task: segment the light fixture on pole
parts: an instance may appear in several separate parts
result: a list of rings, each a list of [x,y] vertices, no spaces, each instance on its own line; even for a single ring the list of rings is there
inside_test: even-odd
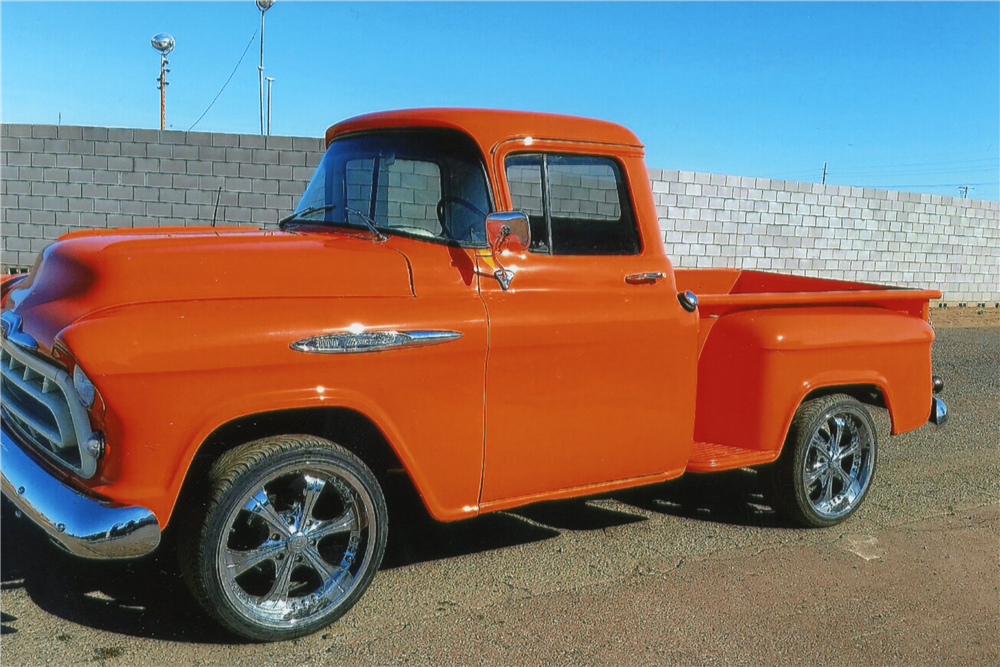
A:
[[[273,6],[274,0],[255,0],[255,4],[260,11],[261,18],[260,35],[260,58],[258,70],[259,74],[260,108],[260,120],[261,134],[265,134],[265,114],[264,91],[264,67],[263,63],[264,45],[264,13]]]
[[[169,62],[166,57],[174,49],[175,41],[173,37],[166,33],[158,33],[151,38],[151,44],[160,54],[160,74],[157,80],[160,93],[160,129],[165,130],[165,87],[170,84],[165,79],[166,73],[171,71],[165,67]]]

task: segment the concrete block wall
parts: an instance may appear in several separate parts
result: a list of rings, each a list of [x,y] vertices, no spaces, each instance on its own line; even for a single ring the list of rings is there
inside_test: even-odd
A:
[[[30,266],[39,252],[61,234],[81,228],[140,227],[211,224],[218,200],[217,225],[272,225],[292,210],[323,153],[324,139],[314,138],[68,126],[0,124],[0,222],[3,226],[3,265],[17,267]]]
[[[1000,303],[1000,202],[861,188],[657,169],[649,169],[665,247],[677,267],[734,267],[941,289],[948,303]],[[218,224],[272,227],[293,208],[322,156],[323,139],[115,128],[0,124],[0,215],[3,269],[29,267],[42,249],[64,232],[84,228],[167,226],[211,223],[218,197]],[[535,193],[528,190],[523,193],[527,202]]]
[[[944,292],[943,302],[996,305],[1000,300],[1000,202],[874,189],[680,171],[650,169],[650,173],[665,247],[677,267],[737,267],[911,287],[936,287]]]

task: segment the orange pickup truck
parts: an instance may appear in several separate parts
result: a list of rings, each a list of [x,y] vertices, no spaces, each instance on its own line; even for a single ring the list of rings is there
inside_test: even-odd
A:
[[[269,640],[300,636],[329,624],[357,602],[379,568],[390,523],[382,490],[389,472],[405,470],[431,515],[447,522],[523,504],[661,482],[685,473],[755,466],[770,480],[774,506],[799,525],[829,526],[844,520],[861,505],[876,473],[879,448],[869,406],[887,409],[895,434],[946,420],[942,380],[932,375],[928,303],[941,293],[730,269],[674,270],[664,251],[641,143],[631,131],[609,122],[545,114],[471,110],[415,110],[364,115],[329,128],[326,152],[295,211],[271,231],[201,227],[80,231],[49,246],[29,275],[2,283],[2,491],[18,508],[68,551],[86,558],[133,558],[153,551],[170,524],[190,589],[221,624],[250,639]]]

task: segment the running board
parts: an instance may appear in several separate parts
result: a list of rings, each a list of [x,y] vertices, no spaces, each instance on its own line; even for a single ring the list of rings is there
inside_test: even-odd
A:
[[[707,472],[738,468],[772,462],[778,458],[780,451],[766,451],[746,449],[710,443],[700,443],[696,442],[693,447],[687,467],[687,471],[696,472]]]

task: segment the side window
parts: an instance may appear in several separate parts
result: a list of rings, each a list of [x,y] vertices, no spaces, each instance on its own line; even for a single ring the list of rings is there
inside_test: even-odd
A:
[[[532,229],[532,250],[567,255],[612,255],[635,254],[640,250],[639,238],[629,202],[626,185],[616,162],[606,157],[545,154],[510,156],[505,165],[514,209],[528,213]]]
[[[528,215],[531,232],[531,249],[547,252],[549,248],[547,225],[543,203],[542,158],[536,155],[508,157],[505,163],[505,170],[514,210],[523,211]]]

